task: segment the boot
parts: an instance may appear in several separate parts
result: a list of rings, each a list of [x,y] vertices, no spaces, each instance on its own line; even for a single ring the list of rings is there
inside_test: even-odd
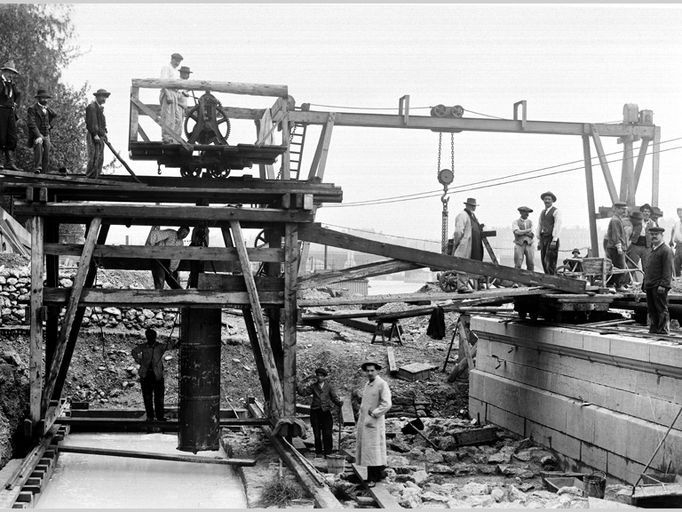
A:
[[[20,171],[21,169],[15,165],[14,161],[13,160],[13,151],[5,151],[5,157],[6,163],[4,167],[11,170]]]

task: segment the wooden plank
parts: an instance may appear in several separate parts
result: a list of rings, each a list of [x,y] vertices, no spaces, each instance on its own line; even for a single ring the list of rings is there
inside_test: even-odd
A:
[[[87,276],[89,271],[93,253],[102,223],[101,217],[95,217],[91,221],[78,267],[70,292],[55,351],[54,356],[46,382],[43,397],[43,401],[45,408],[52,397],[58,374],[63,364],[67,341],[70,338],[76,313]]]
[[[588,219],[590,234],[590,245],[592,256],[596,258],[599,254],[599,248],[596,218],[596,211],[594,185],[590,140],[585,134],[582,138],[587,197],[588,215]]]
[[[341,410],[342,422],[344,426],[355,425],[355,419],[353,411],[350,397],[343,398],[343,404]]]
[[[317,177],[322,180],[324,173],[333,128],[336,117],[336,113],[329,113],[323,127],[311,165],[308,177],[308,181],[311,181]]]
[[[165,461],[187,462],[191,463],[221,465],[240,466],[255,466],[256,462],[255,459],[219,458],[191,455],[173,455],[161,453],[147,452],[91,447],[62,444],[60,447],[60,453],[78,453],[82,454],[130,458]]]
[[[258,96],[279,97],[286,98],[288,95],[288,89],[287,85],[232,82],[200,80],[167,79],[148,78],[146,79],[132,79],[132,87],[147,88],[165,88],[204,91],[221,92],[225,93]]]
[[[265,208],[244,208],[197,206],[169,206],[75,203],[29,203],[18,201],[15,204],[15,212],[19,215],[33,216],[38,215],[57,220],[67,220],[71,222],[99,217],[111,224],[138,225],[178,225],[184,222],[191,225],[206,223],[210,226],[224,225],[232,221],[267,223],[296,222],[311,222],[313,218],[312,212],[301,210],[285,210]]]
[[[41,397],[44,373],[43,364],[43,326],[42,321],[44,266],[43,244],[44,240],[44,217],[31,217],[31,286],[29,322],[30,330],[29,379],[30,383],[29,410],[30,418],[34,425],[42,418]]]
[[[249,304],[256,329],[257,337],[268,377],[270,386],[270,415],[273,419],[282,417],[284,405],[283,389],[278,374],[274,356],[268,340],[268,334],[252,271],[240,225],[238,221],[231,221],[230,226],[234,241],[239,254],[241,269],[245,279]]]
[[[299,236],[302,240],[352,250],[410,261],[434,268],[456,270],[471,274],[488,276],[530,285],[538,285],[577,293],[584,292],[586,283],[582,281],[538,273],[531,271],[496,265],[491,263],[456,257],[397,245],[374,241],[353,235],[342,233],[322,227],[318,224],[300,226],[299,231]]]
[[[374,486],[370,487],[365,486],[366,489],[373,498],[380,508],[397,509],[401,509],[403,508],[395,497],[389,493],[387,484],[383,482],[377,482]],[[366,467],[353,463],[351,465],[354,472],[363,482],[367,480],[367,471]]]
[[[287,105],[285,101],[282,101],[281,114],[282,112],[282,119],[279,124],[281,128],[282,145],[287,146],[281,157],[281,180],[290,180],[290,163],[291,159],[290,150],[290,126],[287,114]]]
[[[497,433],[498,429],[494,426],[485,426],[480,428],[465,430],[455,433],[453,437],[459,446],[485,444],[494,442],[498,440]]]
[[[652,206],[659,206],[659,195],[660,173],[660,157],[661,131],[661,127],[655,127],[652,148]]]
[[[643,168],[649,144],[649,139],[643,139],[641,142],[637,160],[635,165],[634,174],[634,183],[633,198],[637,191]]]
[[[131,99],[129,107],[129,117],[130,121],[129,126],[129,141],[137,141],[137,136],[140,132],[139,119],[139,110],[135,107],[134,101],[139,101],[139,87],[132,87],[130,95]]]
[[[131,290],[103,289],[84,289],[78,302],[79,306],[128,305],[143,305],[163,307],[180,306],[194,307],[207,306],[249,305],[248,292],[220,292],[205,290],[189,289],[167,290],[153,290],[135,289]],[[44,304],[55,305],[66,303],[70,288],[44,288]],[[259,293],[260,300],[263,304],[274,305],[283,305],[283,292],[264,291]]]
[[[88,178],[83,174],[79,175],[69,174],[67,177],[59,174],[47,174],[43,173],[39,174],[23,171],[16,171],[5,169],[0,169],[0,175],[8,176],[22,180],[37,186],[52,186],[60,184],[65,185],[102,185],[115,186],[119,183],[115,179],[107,178]]]
[[[284,416],[293,416],[295,412],[296,390],[296,356],[297,334],[297,278],[299,263],[299,257],[297,228],[295,224],[288,223],[285,225],[284,238],[285,259],[284,264],[284,309],[283,356],[283,380]]]
[[[614,183],[604,151],[599,133],[593,125],[592,130],[592,138],[596,149],[600,164],[605,180],[611,201],[615,204],[619,199],[618,193]]]
[[[178,420],[172,419],[164,421],[154,421],[150,422],[140,417],[144,415],[143,411],[139,418],[111,417],[60,417],[56,419],[57,424],[69,425],[73,431],[84,432],[145,432],[152,428],[159,428],[166,432],[172,432],[177,431],[179,427]],[[220,426],[224,427],[261,426],[269,423],[267,419],[257,418],[220,418]]]
[[[24,248],[30,251],[31,245],[31,234],[13,217],[5,210],[2,208],[0,208],[0,214],[3,221],[9,225],[15,238],[22,244]]]
[[[309,274],[304,277],[299,278],[299,288],[304,289],[325,286],[331,284],[350,280],[367,278],[382,275],[422,268],[422,266],[415,263],[397,260],[385,260],[381,261],[329,272]]]
[[[393,347],[387,347],[386,351],[387,355],[389,374],[394,377],[398,372],[398,367],[396,363]]]
[[[177,143],[183,146],[186,150],[191,151],[192,149],[192,145],[183,140],[180,135],[176,134],[155,112],[147,108],[147,106],[138,99],[131,95],[131,106],[133,105],[148,116],[152,118],[161,128],[166,130],[166,134]]]
[[[229,119],[234,119],[257,120],[261,119],[266,109],[255,109],[222,105],[222,109],[226,114]],[[158,114],[160,113],[161,109],[160,105],[158,104],[145,104],[148,108]]]
[[[619,196],[621,200],[631,205],[634,205],[634,195],[630,201],[631,190],[634,190],[634,173],[633,150],[633,141],[632,137],[624,137],[621,139],[623,146],[623,156],[621,164],[621,179],[620,192]]]

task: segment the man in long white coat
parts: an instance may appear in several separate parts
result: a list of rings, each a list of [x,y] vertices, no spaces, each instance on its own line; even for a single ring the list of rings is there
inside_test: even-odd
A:
[[[390,387],[377,373],[382,368],[377,362],[367,361],[361,367],[368,379],[363,391],[361,404],[357,423],[356,446],[356,460],[359,465],[367,467],[368,486],[372,486],[385,477],[385,469],[387,462],[385,427],[385,414],[392,407]]]
[[[477,202],[475,198],[468,198],[465,203],[465,209],[458,214],[455,219],[455,227],[453,235],[453,250],[452,255],[457,257],[474,259],[482,262],[483,256],[482,233],[482,227],[475,215],[475,211],[477,206]],[[458,293],[468,293],[471,291],[468,287],[468,275],[465,273],[458,273],[457,284],[457,289]]]
[[[182,132],[183,110],[180,102],[181,93],[178,89],[162,88],[160,92],[159,100],[161,109],[160,112],[160,119],[164,125],[162,128],[162,143],[175,143],[175,140],[170,133],[180,137]],[[176,80],[180,78],[178,67],[183,58],[179,53],[172,53],[170,63],[162,67],[160,75],[160,79],[171,80]]]

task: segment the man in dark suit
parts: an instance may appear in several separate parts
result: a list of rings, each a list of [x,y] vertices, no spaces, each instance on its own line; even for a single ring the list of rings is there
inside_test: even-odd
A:
[[[307,384],[297,386],[297,392],[302,395],[313,395],[310,412],[310,420],[314,436],[315,450],[316,455],[328,455],[332,453],[333,447],[333,441],[332,437],[333,425],[332,406],[342,407],[343,402],[338,396],[335,389],[327,380],[328,373],[326,369],[318,367],[315,371],[315,376],[311,376],[306,380]]]
[[[103,111],[103,105],[111,93],[103,89],[99,89],[94,93],[95,99],[86,108],[86,125],[87,135],[88,161],[86,173],[87,177],[97,178],[101,173],[103,165],[104,144],[107,139],[107,135],[106,120]]]
[[[0,150],[4,154],[5,160],[4,168],[14,170],[20,170],[14,162],[13,155],[17,145],[17,117],[16,110],[20,102],[21,97],[13,78],[19,74],[16,69],[13,61],[9,61],[0,68]]]
[[[668,304],[668,294],[672,286],[673,262],[673,250],[663,242],[663,236],[664,228],[654,226],[649,229],[652,242],[652,249],[647,259],[642,288],[646,292],[647,307],[650,321],[649,332],[657,334],[669,334],[670,320]]]
[[[51,147],[50,134],[53,119],[57,116],[55,112],[47,106],[47,100],[53,97],[44,89],[39,89],[35,97],[37,100],[35,104],[28,108],[27,124],[28,128],[28,148],[33,147],[34,153],[34,173],[49,172],[49,155]]]

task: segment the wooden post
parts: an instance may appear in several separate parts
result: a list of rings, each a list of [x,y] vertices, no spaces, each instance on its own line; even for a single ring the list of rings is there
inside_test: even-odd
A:
[[[45,367],[49,369],[57,342],[59,328],[59,321],[60,307],[56,306],[47,307],[46,331],[45,342]],[[59,255],[54,255],[46,254],[46,278],[45,282],[46,286],[56,288],[59,284]],[[59,230],[60,224],[57,222],[50,222],[49,219],[46,224],[44,237],[46,244],[59,242]]]
[[[283,360],[284,356],[280,326],[281,311],[279,307],[270,307],[265,310],[268,321],[269,339],[280,379],[283,378]],[[269,248],[280,248],[282,239],[280,230],[268,229],[265,232],[265,237]],[[281,263],[265,263],[266,275],[274,277],[279,277],[281,273]]]
[[[268,334],[254,279],[241,228],[239,221],[231,221],[230,225],[236,248],[238,252],[242,271],[244,277],[258,340],[269,380],[271,389],[270,398],[270,415],[272,419],[278,419],[282,417],[283,409],[283,399],[282,388],[273,353],[268,341]]]
[[[603,173],[612,203],[619,201],[618,195],[608,164],[601,141],[600,137],[594,126],[592,126],[592,136],[600,163],[601,168]]]
[[[336,113],[329,113],[325,124],[322,130],[308,176],[308,181],[311,181],[316,178],[323,179],[327,156],[328,154],[332,132],[336,117]]]
[[[599,248],[596,219],[596,212],[592,166],[592,161],[590,143],[590,139],[585,134],[582,138],[583,142],[583,147],[587,195],[588,211],[588,219],[590,234],[590,241],[592,257],[598,257],[599,253]]]
[[[621,180],[620,195],[620,199],[625,202],[630,206],[634,206],[634,173],[633,150],[633,140],[631,136],[622,137],[623,145],[623,154]]]
[[[270,384],[262,354],[258,340],[258,336],[250,307],[243,307],[243,316],[248,335],[252,348],[260,382],[262,387],[264,400],[269,402],[270,398]]]
[[[286,223],[285,228],[284,246],[285,250],[284,275],[284,368],[283,380],[284,416],[291,416],[295,415],[296,391],[296,350],[297,332],[296,328],[297,320],[297,291],[296,287],[299,262],[298,235],[297,225],[292,223]]]
[[[41,420],[41,395],[43,383],[43,334],[42,317],[43,295],[43,256],[44,218],[36,216],[31,218],[31,281],[30,314],[30,354],[29,367],[30,389],[30,419],[34,425]]]
[[[131,89],[130,115],[129,136],[129,142],[137,141],[138,135],[139,132],[144,133],[140,128],[139,123],[139,113],[138,108],[135,102],[139,100],[139,87],[133,86]]]
[[[290,134],[289,119],[287,113],[287,102],[282,100],[281,105],[283,112],[283,118],[281,122],[282,141],[282,145],[287,147],[282,155],[281,166],[281,180],[290,180]]]
[[[659,175],[660,153],[661,130],[658,126],[654,128],[654,136],[652,148],[652,206],[658,206],[659,196]]]
[[[636,193],[643,169],[643,167],[647,152],[649,144],[649,139],[643,139],[641,143],[637,161],[635,165],[634,174],[634,186],[633,195],[636,195]]]

